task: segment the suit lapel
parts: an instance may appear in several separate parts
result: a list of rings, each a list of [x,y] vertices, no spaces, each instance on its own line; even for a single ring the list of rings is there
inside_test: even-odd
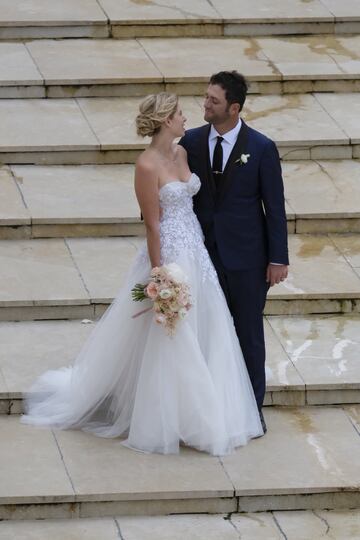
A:
[[[240,157],[242,154],[246,153],[247,146],[248,140],[248,127],[242,119],[241,128],[236,142],[228,159],[227,163],[223,172],[221,187],[218,197],[218,202],[222,201],[231,183],[232,178],[231,173],[234,167],[242,168],[240,163],[235,163]]]
[[[211,168],[209,153],[209,146],[208,141],[210,129],[210,125],[206,125],[202,130],[200,138],[200,160],[202,171],[200,178],[205,179],[206,186],[208,189],[212,197],[215,198],[216,194],[216,187]]]

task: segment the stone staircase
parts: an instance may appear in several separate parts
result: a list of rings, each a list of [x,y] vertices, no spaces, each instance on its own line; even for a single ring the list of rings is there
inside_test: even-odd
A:
[[[360,3],[356,0],[241,0],[127,1],[110,0],[44,1],[0,0],[0,284],[0,458],[0,520],[0,540],[20,538],[167,539],[279,539],[360,538],[360,462],[360,354]],[[271,290],[267,301],[265,327],[268,351],[266,409],[268,434],[230,456],[215,459],[184,447],[179,456],[146,455],[123,448],[119,440],[99,439],[79,431],[43,431],[19,424],[23,394],[39,372],[69,364],[120,287],[144,233],[132,187],[135,158],[146,144],[135,135],[134,120],[141,95],[166,89],[178,93],[190,127],[202,124],[202,93],[211,70],[239,69],[249,76],[252,89],[243,115],[250,124],[276,140],[283,161],[291,263],[289,280]],[[217,514],[213,515],[168,516],[169,514]]]

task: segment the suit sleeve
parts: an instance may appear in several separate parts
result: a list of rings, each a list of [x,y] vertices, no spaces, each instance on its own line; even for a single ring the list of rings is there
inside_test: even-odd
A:
[[[260,176],[261,194],[266,218],[266,222],[268,242],[268,254],[270,262],[281,264],[289,264],[287,238],[287,224],[285,208],[284,189],[279,155],[275,143],[269,139],[262,155],[260,165]]]

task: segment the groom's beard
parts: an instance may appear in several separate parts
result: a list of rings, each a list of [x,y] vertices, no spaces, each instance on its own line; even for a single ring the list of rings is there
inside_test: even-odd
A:
[[[204,115],[204,120],[209,123],[214,124],[222,124],[226,122],[230,119],[229,109],[230,105],[228,105],[224,113],[221,114],[209,111],[207,113],[206,109]]]

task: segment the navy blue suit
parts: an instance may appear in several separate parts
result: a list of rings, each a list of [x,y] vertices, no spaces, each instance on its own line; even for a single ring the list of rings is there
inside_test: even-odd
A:
[[[266,282],[266,268],[269,262],[288,265],[287,232],[283,184],[279,156],[275,143],[262,134],[249,127],[243,122],[236,142],[222,175],[219,188],[217,191],[211,168],[208,146],[209,125],[188,130],[180,142],[187,152],[190,169],[200,177],[201,187],[194,199],[194,207],[205,237],[205,243],[215,267],[232,315],[259,408],[262,406],[265,392],[265,351],[263,321],[263,314],[268,286]],[[246,165],[239,162],[241,154],[250,154]]]

